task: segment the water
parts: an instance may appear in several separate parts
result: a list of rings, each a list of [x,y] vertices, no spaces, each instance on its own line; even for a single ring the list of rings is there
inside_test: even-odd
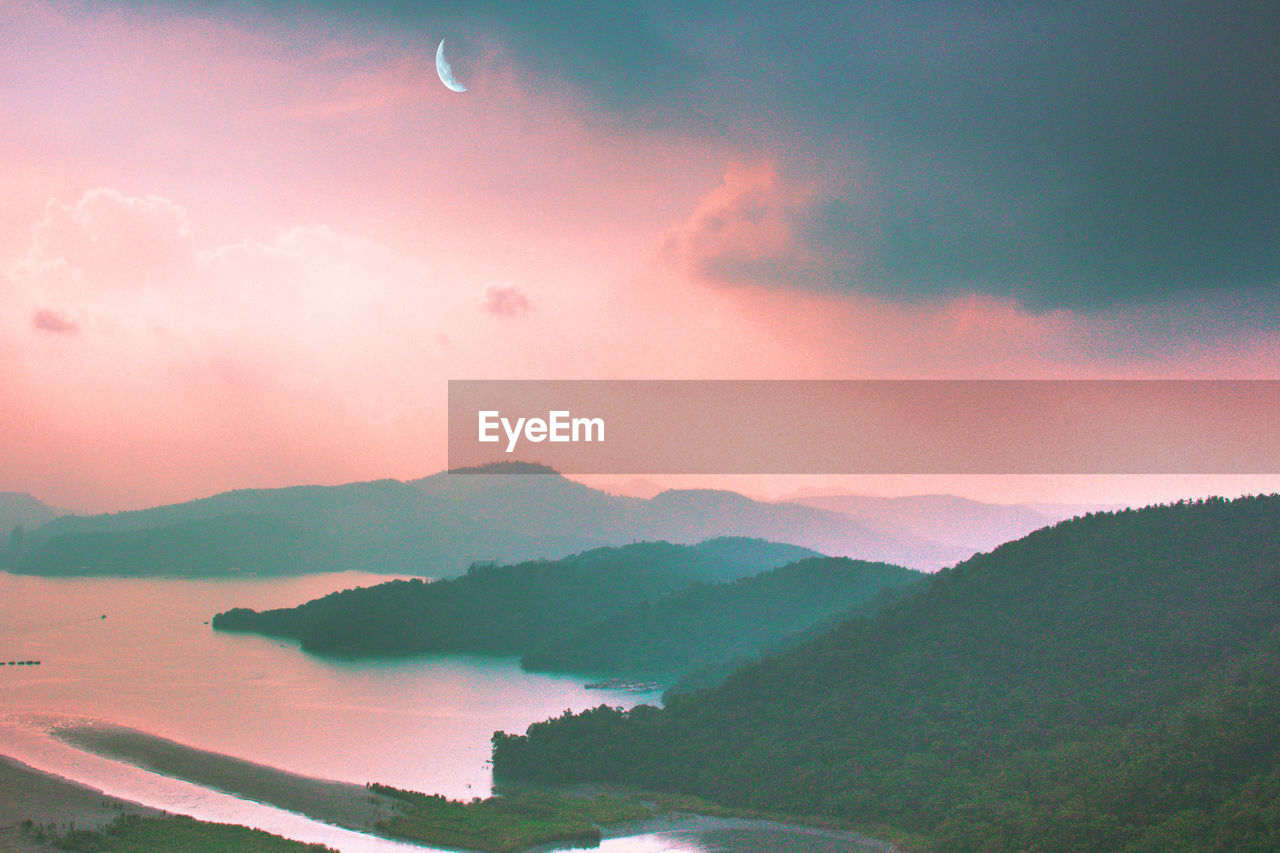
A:
[[[581,678],[522,672],[515,658],[441,655],[370,661],[331,660],[304,654],[292,642],[213,631],[207,623],[214,613],[239,605],[260,609],[294,605],[335,590],[383,582],[387,576],[353,573],[281,579],[189,580],[93,578],[51,579],[0,574],[0,660],[40,660],[40,666],[0,667],[0,753],[124,798],[204,819],[240,823],[358,853],[425,849],[363,836],[76,750],[49,737],[48,728],[65,722],[112,722],[185,744],[302,774],[358,784],[372,781],[462,799],[491,793],[490,738],[495,729],[520,733],[532,722],[605,703],[625,707],[659,700],[658,694],[585,689]],[[687,826],[606,840],[599,849],[611,853],[757,849],[714,840],[714,832]]]

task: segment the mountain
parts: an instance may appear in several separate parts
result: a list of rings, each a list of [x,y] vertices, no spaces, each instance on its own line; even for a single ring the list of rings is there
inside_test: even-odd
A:
[[[296,638],[310,652],[361,656],[426,652],[469,652],[521,654],[524,668],[667,682],[685,677],[699,686],[711,685],[767,649],[785,645],[792,634],[809,631],[837,614],[870,613],[921,584],[923,574],[888,564],[812,556],[777,567],[800,549],[756,540],[720,539],[694,546],[651,543],[593,550],[557,561],[536,561],[504,566],[475,565],[461,578],[433,582],[399,581],[336,593],[298,606],[262,612],[239,608],[214,615],[214,629]]]
[[[441,507],[447,522],[464,524],[478,528],[480,534],[470,539],[475,561],[508,560],[536,557],[554,558],[601,545],[618,545],[646,539],[660,538],[635,536],[633,518],[644,502],[639,499],[615,496],[565,478],[547,467],[524,464],[498,464],[477,469],[441,472],[406,484],[423,495],[431,505]],[[520,544],[518,548],[502,547],[505,541],[513,539]]]
[[[734,535],[768,540],[795,542],[825,554],[849,556],[859,559],[889,562],[914,568],[936,568],[953,563],[972,553],[963,547],[950,546],[910,533],[886,533],[842,512],[784,502],[774,503],[757,501],[733,492],[705,489],[667,490],[642,503],[635,520],[636,536],[641,539],[666,538],[679,542],[693,542],[719,535]]]
[[[92,516],[64,516],[45,525],[32,535],[32,549],[16,570],[36,574],[152,574],[159,540],[185,539],[192,552],[188,557],[202,575],[224,573],[234,568],[257,566],[266,574],[358,568],[394,572],[416,571],[440,556],[442,540],[476,535],[480,532],[434,518],[420,492],[398,481],[387,480],[330,487],[304,486],[276,489],[238,490],[203,499],[144,510]],[[252,545],[268,540],[279,543],[294,539],[300,549],[291,555],[271,548],[255,553]],[[258,536],[236,546],[235,526],[247,524],[250,518]],[[188,534],[201,528],[211,532],[206,540]],[[188,575],[192,573],[177,565],[167,574]],[[111,557],[94,558],[90,543]],[[432,529],[441,531],[441,536],[428,536]]]
[[[0,492],[0,569],[11,569],[21,558],[27,547],[31,531],[65,513],[65,511],[50,507],[27,493],[17,492]]]
[[[254,516],[273,526],[305,533],[306,554],[268,572],[358,569],[377,572],[443,576],[459,574],[469,563],[543,556],[559,556],[612,541],[593,532],[579,535],[568,522],[577,515],[589,521],[593,517],[560,494],[577,485],[561,477],[488,476],[460,476],[452,491],[390,480],[339,485],[237,490],[202,499],[143,510],[91,516],[61,518],[39,529],[32,538],[44,552],[19,564],[17,571],[42,574],[95,573],[132,574],[127,558],[106,569],[100,561],[56,562],[59,555],[80,551],[78,545],[58,544],[60,538],[91,533],[100,535],[94,540],[114,553],[124,554],[135,539],[124,534],[163,530],[189,524],[209,524],[225,518]],[[539,524],[532,511],[539,504],[562,517]]]
[[[434,499],[445,500],[462,516],[481,519],[547,546],[546,553],[558,555],[553,548],[587,547],[592,544],[619,544],[635,541],[667,541],[686,545],[726,536],[796,544],[820,553],[848,555],[861,559],[893,562],[920,568],[938,568],[972,554],[972,549],[939,543],[911,532],[886,533],[838,511],[796,504],[757,501],[734,492],[705,489],[666,490],[649,499],[612,495],[565,478],[546,468],[528,465],[496,469],[520,476],[494,476],[494,467],[442,473],[409,483]],[[583,531],[590,531],[596,541],[583,542]]]
[[[732,663],[756,659],[764,647],[855,607],[870,604],[881,592],[920,582],[923,574],[896,566],[837,558],[813,557],[728,583],[700,584],[641,604],[543,643],[525,655],[521,663],[526,669],[624,674],[631,676],[666,678],[673,674],[718,667],[732,669]]]
[[[335,486],[300,486],[272,489],[244,489],[223,493],[207,498],[147,509],[88,516],[65,516],[46,525],[37,532],[37,538],[46,541],[60,535],[74,533],[113,533],[155,529],[183,523],[236,515],[278,518],[308,529],[323,531],[338,540],[345,539],[362,542],[393,538],[401,527],[417,525],[423,517],[424,505],[421,493],[405,484],[392,479]]]
[[[965,550],[964,559],[979,551],[989,551],[1003,543],[1020,538],[1035,530],[1098,508],[1047,504],[1034,507],[1014,504],[995,504],[948,495],[923,495],[899,497],[882,497],[854,495],[794,498],[793,503],[841,512],[889,535],[930,539],[942,545]]]
[[[780,542],[774,542],[740,536],[722,536],[695,544],[691,548],[707,569],[696,579],[712,583],[731,581],[756,575],[772,568],[812,558],[823,557],[820,553],[807,548]]]
[[[143,510],[91,516],[66,516],[50,521],[28,535],[29,553],[12,569],[35,574],[150,574],[163,568],[161,538],[177,541],[202,525],[211,525],[210,554],[191,554],[189,563],[168,561],[172,574],[215,574],[254,565],[259,572],[359,570],[439,577],[455,576],[474,563],[551,559],[595,548],[648,540],[690,544],[722,536],[792,544],[811,553],[834,554],[931,570],[953,563],[973,550],[933,540],[910,531],[885,532],[836,510],[797,504],[760,502],[731,492],[708,490],[671,490],[647,499],[612,495],[565,478],[544,467],[502,467],[441,473],[410,482],[387,480],[340,485],[237,490],[197,500]],[[275,564],[271,552],[236,551],[233,541],[216,546],[217,538],[248,517],[256,517],[258,534],[279,542],[297,536],[302,552]],[[111,557],[94,558],[88,547],[91,542]],[[193,549],[204,547],[197,535],[187,539]],[[150,537],[130,536],[145,531],[157,531]],[[131,559],[129,548],[143,549]]]
[[[597,780],[691,793],[732,805],[834,817],[912,834],[926,847],[939,850],[1280,850],[1280,536],[1280,496],[1205,501],[1090,515],[1043,529],[930,577],[924,590],[888,607],[873,619],[855,618],[797,648],[742,670],[714,689],[674,698],[666,709],[599,709],[534,725],[524,736],[495,734],[494,765],[499,776],[555,782]]]
[[[18,563],[20,572],[49,576],[97,574],[139,576],[215,577],[242,572],[259,575],[290,574],[323,568],[323,558],[332,548],[318,535],[274,518],[239,514],[166,525],[162,527],[113,533],[95,532],[63,534],[40,544],[24,554]]]
[[[27,493],[19,492],[0,492],[0,532],[7,536],[15,526],[21,526],[28,532],[66,513],[66,511],[50,507]]]
[[[745,550],[720,543],[706,549],[660,542],[592,550],[557,561],[533,561],[510,565],[475,565],[461,578],[426,583],[399,581],[332,594],[294,608],[262,612],[236,609],[214,616],[214,629],[253,632],[298,638],[306,650],[341,654],[397,654],[411,652],[458,652],[519,653],[646,602],[686,588],[709,577],[738,577],[758,571],[760,561],[775,565],[795,552],[794,546],[770,546],[765,542],[755,549],[757,564],[724,561]]]

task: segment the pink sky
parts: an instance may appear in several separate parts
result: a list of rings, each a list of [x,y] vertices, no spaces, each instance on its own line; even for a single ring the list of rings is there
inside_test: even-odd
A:
[[[445,90],[431,67],[436,34],[345,28],[322,19],[272,17],[0,2],[0,112],[0,490],[26,491],[54,505],[98,512],[182,500],[233,488],[424,476],[445,466],[445,382],[461,378],[1272,377],[1280,360],[1280,331],[1234,322],[1241,305],[1192,297],[1091,310],[1031,309],[979,292],[905,300],[744,281],[738,269],[774,270],[779,278],[813,279],[861,262],[857,240],[825,253],[802,239],[797,222],[825,197],[826,183],[866,168],[856,150],[793,137],[766,113],[742,116],[738,134],[702,133],[695,118],[655,125],[599,109],[589,94],[533,71],[498,38],[473,40],[464,96]],[[962,491],[997,497],[1075,500],[1144,488],[1129,482],[967,482],[863,477],[844,481],[861,492]],[[757,480],[725,483],[779,496],[805,483]],[[1204,489],[1208,481],[1166,480],[1159,490]],[[1267,481],[1223,481],[1208,488],[1246,490]]]

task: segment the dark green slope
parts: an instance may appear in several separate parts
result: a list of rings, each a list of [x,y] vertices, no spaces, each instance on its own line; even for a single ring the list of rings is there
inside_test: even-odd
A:
[[[699,794],[732,804],[828,815],[920,833],[943,850],[1280,850],[1280,497],[1227,501],[1218,500],[1089,516],[1042,530],[938,575],[925,591],[885,610],[876,620],[855,619],[801,648],[739,672],[719,688],[675,700],[669,710],[597,711],[532,726],[527,736],[495,736],[495,771],[504,776],[559,781],[602,779]]]
[[[728,584],[697,584],[682,592],[640,604],[609,619],[596,622],[552,640],[524,656],[522,663],[527,669],[591,672],[622,672],[635,675],[660,676],[738,659],[753,660],[765,645],[871,600],[883,590],[918,581],[922,574],[896,566],[837,558],[811,558]]]
[[[295,608],[261,613],[239,609],[215,616],[214,628],[297,637],[311,651],[371,654],[429,651],[470,651],[518,653],[644,602],[684,589],[700,577],[730,573],[723,552],[662,542],[593,550],[557,561],[532,561],[513,565],[475,566],[462,578],[429,583],[396,582],[333,594]],[[781,546],[775,559],[790,553],[790,546]],[[757,553],[762,560],[768,548]]]
[[[810,558],[825,556],[805,547],[762,539],[740,536],[722,536],[693,545],[694,552],[707,569],[700,579],[714,584],[753,576],[770,569]]]

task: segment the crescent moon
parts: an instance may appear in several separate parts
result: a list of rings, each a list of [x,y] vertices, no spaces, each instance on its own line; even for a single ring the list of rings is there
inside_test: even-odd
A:
[[[440,80],[446,87],[455,92],[466,92],[467,88],[457,81],[451,67],[444,54],[444,40],[442,40],[437,48],[435,60],[436,68]]]

